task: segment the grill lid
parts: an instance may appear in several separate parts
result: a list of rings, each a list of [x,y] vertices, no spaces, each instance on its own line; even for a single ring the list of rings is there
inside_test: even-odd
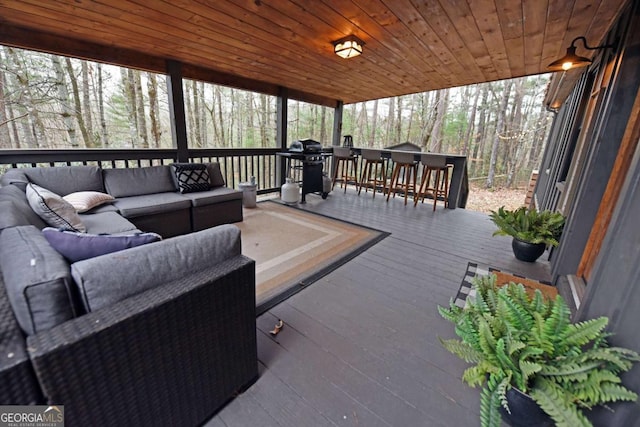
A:
[[[289,149],[290,152],[307,153],[320,153],[322,150],[322,146],[320,142],[310,139],[302,139],[300,140],[294,141],[291,145]]]

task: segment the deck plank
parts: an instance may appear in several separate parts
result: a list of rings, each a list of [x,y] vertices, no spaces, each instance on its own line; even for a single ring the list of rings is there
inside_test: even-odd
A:
[[[459,379],[466,365],[442,348],[438,339],[454,337],[453,327],[437,314],[437,305],[447,305],[459,288],[468,262],[482,263],[540,280],[549,280],[549,266],[544,258],[535,263],[523,263],[512,256],[510,238],[491,236],[495,228],[486,214],[459,209],[446,211],[440,205],[434,213],[429,204],[405,207],[401,199],[392,199],[387,203],[382,197],[358,196],[351,186],[345,194],[341,191],[332,192],[326,201],[310,194],[302,209],[388,232],[388,237],[258,318],[258,357],[264,368],[257,382],[209,421],[208,427],[257,425],[278,426],[301,425],[351,425],[355,426],[438,425],[474,426],[479,424],[479,391],[468,387]],[[275,338],[268,333],[280,318],[286,325]]]

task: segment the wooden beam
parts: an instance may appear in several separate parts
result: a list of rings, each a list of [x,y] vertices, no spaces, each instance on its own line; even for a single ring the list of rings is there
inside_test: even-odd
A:
[[[276,104],[277,111],[276,124],[276,138],[277,144],[283,152],[288,149],[287,140],[288,106],[288,91],[285,87],[280,88]],[[288,173],[286,169],[286,159],[280,155],[277,165],[279,172],[277,175],[280,181],[276,184],[280,186],[285,183],[285,179]]]
[[[177,158],[178,162],[189,162],[188,147],[184,101],[184,95],[182,81],[182,75],[181,64],[176,61],[167,61],[166,65],[167,79],[167,87],[173,142],[174,147],[177,149]]]
[[[0,28],[0,44],[52,54],[61,55],[163,74],[167,73],[166,62],[175,59],[150,55],[143,52],[85,41],[49,33],[3,24]],[[278,85],[258,80],[243,77],[191,64],[183,63],[182,68],[182,77],[217,84],[274,96],[278,95]],[[337,100],[323,96],[299,90],[290,90],[289,98],[301,101],[331,107],[336,107]]]
[[[340,146],[340,141],[342,128],[343,112],[343,103],[339,102],[334,109],[334,122],[333,127],[332,146]]]

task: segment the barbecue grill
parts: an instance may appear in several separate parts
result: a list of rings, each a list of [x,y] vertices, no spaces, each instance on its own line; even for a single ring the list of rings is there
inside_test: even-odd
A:
[[[323,165],[325,157],[330,157],[331,153],[322,153],[322,146],[319,142],[309,139],[301,139],[292,143],[287,152],[277,154],[287,159],[289,176],[293,178],[294,176],[299,177],[302,171],[302,180],[297,182],[301,183],[302,191],[302,203],[306,203],[306,194],[313,193],[319,193],[325,200],[329,192],[324,190],[323,185]]]

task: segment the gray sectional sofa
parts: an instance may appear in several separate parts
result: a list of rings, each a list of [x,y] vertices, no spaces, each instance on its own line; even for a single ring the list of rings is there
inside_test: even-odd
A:
[[[121,170],[104,170],[88,166],[18,169],[7,172],[0,180],[0,320],[0,404],[64,404],[67,425],[200,425],[228,400],[258,377],[255,320],[255,262],[241,255],[240,230],[233,225],[217,225],[242,220],[241,193],[221,186],[218,165],[208,164],[211,188],[198,193],[179,194],[168,166]],[[29,182],[63,195],[78,191],[107,191],[115,200],[79,215],[88,234],[128,235],[142,230],[159,233],[164,240],[73,262],[51,247],[41,230],[47,225],[31,208],[24,190]]]

